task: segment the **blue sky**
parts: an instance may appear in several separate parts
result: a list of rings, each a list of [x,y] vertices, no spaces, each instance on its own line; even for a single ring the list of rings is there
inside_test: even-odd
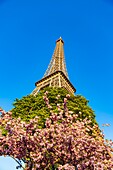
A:
[[[95,112],[97,120],[100,126],[104,123],[110,123],[111,126],[105,128],[105,134],[106,138],[113,139],[112,128],[113,130],[113,52],[113,0],[65,0],[59,0],[55,1],[51,0],[41,0],[43,1],[35,0],[0,0],[0,73],[0,106],[6,110],[10,110],[12,108],[12,104],[15,99],[30,94],[35,87],[34,83],[43,77],[49,63],[55,47],[55,41],[61,36],[65,42],[64,46],[67,68],[70,80],[77,89],[77,94],[81,94],[89,100],[89,104]],[[0,157],[0,170],[15,170],[15,162],[8,158]]]

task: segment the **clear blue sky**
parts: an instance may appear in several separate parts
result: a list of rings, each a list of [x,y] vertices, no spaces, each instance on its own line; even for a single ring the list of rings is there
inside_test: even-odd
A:
[[[64,48],[67,67],[70,80],[77,89],[77,94],[81,94],[89,100],[89,104],[95,112],[97,120],[100,126],[104,123],[108,123],[112,124],[109,128],[105,128],[105,133],[107,138],[113,138],[112,130],[113,128],[113,59],[113,0],[55,0],[57,1],[49,0],[0,0],[0,73],[0,105],[6,110],[12,109],[12,104],[15,98],[20,98],[30,93],[35,87],[35,82],[41,79],[46,70],[52,56],[55,45],[55,41],[61,36],[65,43]],[[0,157],[0,170],[15,170],[13,164],[9,158],[8,159]]]

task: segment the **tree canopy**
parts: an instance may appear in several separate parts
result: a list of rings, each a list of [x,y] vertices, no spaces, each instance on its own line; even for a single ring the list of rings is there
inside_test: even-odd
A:
[[[66,96],[69,92],[65,89],[63,88],[59,88],[47,87],[40,91],[36,96],[32,95],[30,95],[26,96],[21,99],[16,99],[14,103],[13,102],[14,107],[12,110],[13,116],[15,117],[19,117],[23,120],[28,122],[31,119],[35,118],[35,116],[37,116],[39,117],[39,121],[38,121],[40,129],[41,127],[42,129],[45,125],[45,122],[48,117],[50,116],[50,112],[48,108],[47,109],[46,104],[43,98],[45,92],[48,91],[48,96],[49,102],[52,108],[51,110],[52,110],[57,113],[58,113],[57,103],[58,104],[59,104],[62,109],[63,107],[63,101]],[[69,99],[68,97],[67,106],[70,111],[73,111],[74,114],[78,114],[78,119],[83,118],[81,119],[85,119],[86,117],[91,120],[91,124],[93,125],[96,123],[94,111],[90,108],[88,104],[88,100],[84,99],[86,98],[80,95],[76,95],[68,94],[70,95]]]
[[[39,126],[40,121],[40,117],[38,115],[33,119],[27,120],[27,122],[22,120],[20,117],[16,118],[12,117],[12,112],[6,112],[0,108],[0,111],[2,114],[0,118],[0,126],[7,130],[5,135],[2,134],[2,129],[0,129],[0,155],[7,155],[13,157],[19,164],[18,168],[22,167],[21,160],[27,165],[22,169],[29,170],[76,170],[74,169],[83,170],[92,170],[96,169],[111,170],[113,167],[113,157],[111,153],[113,152],[113,142],[104,140],[102,132],[97,135],[98,129],[98,125],[95,123],[92,127],[92,120],[88,118],[80,117],[83,113],[79,110],[80,113],[73,113],[73,111],[69,110],[67,106],[69,104],[68,102],[71,96],[68,93],[63,100],[63,105],[56,104],[55,110],[53,112],[53,107],[51,106],[49,98],[49,93],[46,91],[43,96],[43,100],[45,101],[46,108],[48,109],[49,115],[45,122],[45,127],[43,128]],[[57,99],[55,100],[60,100],[60,96],[56,95]],[[93,132],[90,134],[89,132]]]

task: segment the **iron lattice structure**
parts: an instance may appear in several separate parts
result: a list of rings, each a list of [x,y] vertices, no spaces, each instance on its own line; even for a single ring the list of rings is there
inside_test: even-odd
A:
[[[67,72],[65,59],[64,54],[64,50],[63,48],[64,42],[61,37],[56,41],[56,46],[51,60],[47,70],[46,71],[44,75],[44,77],[45,77],[57,71],[62,71],[68,79],[68,74]]]
[[[36,95],[38,92],[39,91],[44,88],[48,86],[53,87],[62,87],[66,89],[71,93],[72,93],[73,95],[76,90],[69,80],[67,71],[66,66],[64,54],[64,50],[63,45],[64,47],[64,42],[61,37],[56,41],[56,46],[51,60],[49,65],[45,73],[43,78],[35,83],[36,88],[33,90],[32,94]]]

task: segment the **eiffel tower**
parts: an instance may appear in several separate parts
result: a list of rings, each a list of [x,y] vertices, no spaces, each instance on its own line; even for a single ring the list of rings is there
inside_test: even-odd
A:
[[[35,95],[42,89],[48,86],[51,87],[56,87],[65,88],[69,93],[74,94],[75,91],[76,93],[76,90],[69,80],[67,71],[66,67],[64,54],[64,50],[63,45],[64,47],[64,42],[61,37],[56,41],[56,46],[51,60],[49,65],[42,79],[36,82],[35,84],[36,88],[33,90],[32,94]]]

